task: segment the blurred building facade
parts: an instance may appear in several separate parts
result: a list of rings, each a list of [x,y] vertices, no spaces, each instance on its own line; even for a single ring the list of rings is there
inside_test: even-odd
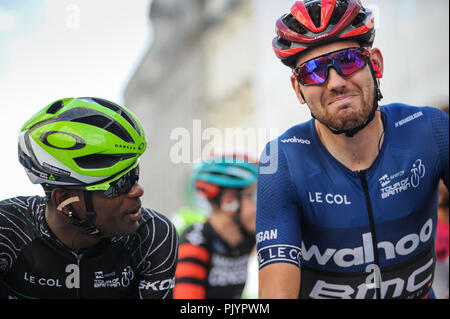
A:
[[[129,105],[142,121],[147,132],[149,143],[149,147],[141,162],[142,182],[145,190],[144,205],[170,215],[187,201],[186,196],[187,185],[193,162],[199,160],[200,152],[207,143],[211,144],[211,137],[201,135],[206,128],[213,128],[223,132],[226,127],[253,127],[254,110],[251,68],[255,60],[249,55],[241,52],[251,38],[251,0],[153,0],[150,11],[150,18],[153,28],[153,43],[127,87],[124,95],[125,105]],[[183,149],[175,148],[178,143],[183,143]],[[187,133],[180,136],[177,132]],[[184,156],[181,161],[179,154]]]

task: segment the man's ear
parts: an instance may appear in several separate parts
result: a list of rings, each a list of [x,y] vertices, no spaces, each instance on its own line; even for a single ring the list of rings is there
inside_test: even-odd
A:
[[[70,197],[67,191],[67,190],[60,188],[54,188],[51,193],[51,199],[52,205],[56,208],[60,206],[62,202],[69,198]]]
[[[295,92],[301,104],[306,104],[306,102],[304,98],[303,94],[301,91],[300,83],[298,81],[295,76],[296,75],[291,75],[291,85]]]
[[[71,194],[68,190],[61,188],[56,188],[52,190],[51,197],[51,201],[54,206],[58,211],[62,211],[65,207],[73,203],[79,202],[80,200],[79,196],[75,194]]]
[[[383,56],[379,48],[374,48],[372,49],[371,50],[371,60],[373,68],[376,74],[377,79],[378,78],[380,78],[383,76],[384,68],[384,61]]]

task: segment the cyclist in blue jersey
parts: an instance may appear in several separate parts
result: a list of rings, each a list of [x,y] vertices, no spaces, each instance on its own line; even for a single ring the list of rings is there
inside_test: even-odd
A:
[[[86,97],[62,99],[49,104],[26,122],[19,134],[19,159],[32,183],[43,185],[46,196],[21,196],[0,201],[0,298],[162,298],[172,298],[177,260],[178,237],[174,226],[166,217],[150,209],[142,207],[143,188],[139,184],[139,161],[147,146],[144,130],[139,121],[131,111],[124,107],[103,99]]]
[[[275,140],[268,143],[259,163],[256,233],[259,268],[259,297],[265,298],[433,298],[431,289],[436,258],[434,245],[437,221],[437,205],[439,182],[441,177],[448,189],[448,115],[436,108],[410,106],[402,104],[377,105],[382,98],[378,82],[383,73],[383,57],[380,50],[372,47],[375,35],[373,14],[357,0],[296,1],[290,11],[276,22],[276,36],[273,41],[274,51],[284,64],[292,68],[291,84],[301,104],[307,104],[314,119],[291,128]]]

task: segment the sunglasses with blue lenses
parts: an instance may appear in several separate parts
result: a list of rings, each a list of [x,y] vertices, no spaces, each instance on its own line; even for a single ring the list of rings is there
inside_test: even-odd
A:
[[[122,194],[127,194],[132,188],[139,179],[139,165],[121,177],[117,180],[111,183],[110,188],[104,192],[104,195],[108,198],[113,198],[118,196]]]
[[[313,85],[319,85],[325,83],[328,77],[328,71],[330,67],[333,67],[340,76],[349,76],[366,66],[370,54],[368,48],[346,48],[322,55],[314,58],[303,63],[294,69],[293,70],[294,75],[300,84],[304,86]]]

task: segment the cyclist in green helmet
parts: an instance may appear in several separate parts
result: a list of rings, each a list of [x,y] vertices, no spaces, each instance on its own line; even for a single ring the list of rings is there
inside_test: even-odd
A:
[[[176,282],[174,296],[178,299],[223,299],[240,298],[247,278],[247,264],[250,253],[255,244],[256,192],[256,184],[258,168],[255,161],[245,156],[231,154],[215,156],[198,164],[194,169],[193,180],[197,190],[207,198],[212,208],[212,213],[206,222],[196,224],[187,228],[181,236],[179,254],[179,265],[176,272]]]
[[[177,261],[178,238],[173,224],[164,216],[152,210],[141,207],[141,197],[144,192],[139,183],[139,161],[147,146],[144,130],[136,116],[127,108],[101,98],[85,97],[61,99],[48,105],[26,122],[19,132],[19,159],[32,183],[43,185],[46,196],[24,196],[12,198],[0,202],[0,298],[169,298],[173,296],[174,277]]]

